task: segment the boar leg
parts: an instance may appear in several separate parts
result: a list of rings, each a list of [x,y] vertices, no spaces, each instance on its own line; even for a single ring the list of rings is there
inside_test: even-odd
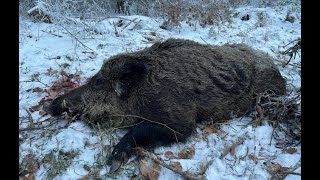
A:
[[[167,145],[174,142],[183,140],[190,134],[179,134],[178,132],[174,133],[174,131],[163,125],[147,122],[138,125],[134,127],[126,134],[124,136],[120,141],[115,147],[112,153],[110,173],[117,171],[121,165],[126,163],[132,154],[135,147],[152,148],[158,146]]]

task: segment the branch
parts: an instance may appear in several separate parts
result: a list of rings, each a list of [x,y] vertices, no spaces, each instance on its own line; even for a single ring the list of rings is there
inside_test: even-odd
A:
[[[195,177],[191,175],[186,172],[181,171],[167,164],[162,160],[154,154],[145,150],[142,148],[137,147],[136,149],[138,154],[140,157],[144,157],[145,156],[149,158],[155,162],[168,169],[180,175],[187,180],[200,180],[204,178],[202,176],[198,177]]]

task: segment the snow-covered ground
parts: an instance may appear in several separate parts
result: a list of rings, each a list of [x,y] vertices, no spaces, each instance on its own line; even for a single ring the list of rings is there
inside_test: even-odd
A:
[[[273,8],[260,8],[244,7],[233,10],[231,21],[221,24],[202,27],[191,27],[185,23],[181,23],[181,27],[176,27],[169,30],[161,29],[162,19],[141,16],[121,16],[105,19],[99,22],[89,19],[83,27],[69,25],[64,27],[53,24],[36,23],[23,19],[19,20],[19,122],[21,131],[19,136],[20,144],[19,149],[20,161],[22,169],[28,167],[29,176],[33,175],[37,179],[45,179],[54,177],[54,179],[79,179],[87,177],[99,177],[103,179],[131,179],[138,173],[139,164],[136,157],[132,157],[126,165],[115,174],[108,174],[109,166],[105,165],[105,158],[110,149],[124,134],[126,130],[117,130],[113,131],[92,129],[81,122],[73,122],[64,127],[68,120],[63,120],[58,124],[49,127],[53,129],[26,130],[26,128],[42,127],[51,123],[48,115],[43,115],[41,109],[34,107],[47,95],[46,91],[58,80],[62,78],[61,70],[70,75],[79,75],[80,84],[99,70],[104,60],[119,53],[136,51],[151,46],[154,42],[173,37],[193,40],[205,44],[244,43],[254,48],[262,50],[280,60],[288,60],[288,56],[283,56],[278,52],[285,50],[284,46],[301,36],[301,13],[299,5]],[[196,133],[189,138],[187,142],[165,147],[158,147],[153,152],[168,163],[179,162],[183,171],[195,174],[202,170],[204,165],[210,163],[204,174],[207,179],[270,179],[272,175],[271,169],[281,167],[292,167],[299,162],[301,155],[301,146],[286,147],[294,151],[287,151],[276,146],[278,140],[286,137],[278,131],[278,139],[271,139],[274,128],[266,122],[258,126],[252,125],[249,117],[230,120],[208,134],[199,126]],[[292,70],[291,66],[282,67],[280,62],[276,62],[289,84],[299,88],[301,83],[299,74]],[[161,167],[159,179],[184,179],[173,171]],[[187,149],[192,150],[192,156],[187,159],[182,159],[179,153]],[[288,10],[295,19],[293,23],[285,21]],[[286,180],[302,179],[299,175],[287,175]],[[296,56],[290,63],[296,63],[300,61],[300,57]],[[243,22],[240,18],[248,14],[250,19]],[[176,158],[167,158],[170,150]],[[30,161],[36,163],[35,167],[31,168]],[[81,20],[74,19],[79,25]],[[123,25],[117,25],[121,19]],[[299,167],[295,172],[301,172]],[[34,112],[29,110],[33,106]]]

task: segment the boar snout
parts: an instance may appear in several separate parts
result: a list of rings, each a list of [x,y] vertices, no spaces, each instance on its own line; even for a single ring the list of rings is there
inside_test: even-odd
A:
[[[64,112],[67,118],[71,118],[78,117],[80,114],[80,112],[77,106],[76,107],[74,103],[73,105],[69,99],[62,98],[64,97],[62,96],[63,97],[59,97],[52,101],[45,102],[43,106],[43,110],[49,114],[54,117],[60,117]]]
[[[65,102],[65,100],[58,98],[57,99],[45,102],[43,105],[43,110],[48,113],[52,116],[57,117],[55,116],[60,116],[62,113],[67,111],[67,107],[64,102]]]

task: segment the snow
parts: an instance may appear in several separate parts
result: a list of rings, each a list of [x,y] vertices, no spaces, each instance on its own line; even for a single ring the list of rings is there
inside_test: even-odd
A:
[[[104,61],[114,54],[136,51],[150,46],[158,40],[164,40],[171,37],[176,38],[190,39],[205,44],[244,43],[254,48],[259,49],[278,59],[288,58],[279,54],[285,45],[301,36],[300,7],[292,5],[272,8],[260,8],[246,7],[238,8],[233,11],[231,21],[205,27],[190,27],[185,23],[181,23],[181,27],[174,28],[169,31],[159,28],[161,24],[161,19],[135,15],[131,16],[117,16],[120,18],[108,18],[100,22],[88,22],[89,27],[99,33],[81,31],[79,27],[66,26],[68,30],[76,36],[86,47],[85,47],[63,28],[54,24],[36,23],[20,19],[19,26],[19,117],[29,117],[25,109],[35,105],[47,94],[43,92],[26,91],[38,87],[44,89],[52,86],[53,82],[60,78],[58,74],[50,76],[46,75],[47,69],[60,70],[63,63],[70,64],[64,70],[70,74],[79,73],[83,83],[98,71]],[[214,133],[205,138],[201,138],[202,134],[200,129],[184,143],[180,143],[154,149],[154,153],[162,158],[167,162],[180,162],[183,170],[194,174],[199,171],[200,165],[212,161],[205,174],[206,179],[270,179],[271,175],[268,172],[264,162],[271,162],[278,163],[284,167],[294,166],[299,160],[301,156],[301,145],[296,146],[297,152],[291,155],[276,147],[277,140],[271,139],[274,128],[266,123],[260,126],[247,125],[252,120],[246,117],[241,119],[233,119],[220,126],[220,133]],[[47,131],[45,135],[41,136],[41,131],[28,131],[19,133],[19,139],[23,139],[19,147],[20,161],[28,154],[32,153],[40,160],[52,151],[70,152],[74,150],[79,152],[70,165],[63,173],[58,175],[54,179],[78,179],[90,173],[83,166],[87,165],[93,167],[98,163],[102,147],[100,137],[103,137],[103,148],[114,145],[124,134],[126,130],[117,130],[109,134],[105,131],[101,133],[80,122],[74,122],[65,127],[66,120],[62,120],[59,124],[62,128],[53,132]],[[117,174],[108,176],[109,166],[100,168],[99,175],[105,179],[129,179],[136,170],[137,164],[136,157],[131,157],[129,163]],[[170,151],[177,155],[180,150],[190,147],[194,144],[195,154],[191,159],[173,159],[169,160],[164,156],[165,152]],[[294,87],[299,88],[301,84],[300,76],[288,67],[283,67],[279,64],[280,71]],[[163,167],[160,172],[159,179],[183,179],[182,177]],[[36,179],[46,179],[46,172],[51,163],[42,163],[35,175]],[[234,156],[229,153],[223,155],[225,148],[236,141],[241,142],[235,148]],[[31,113],[34,124],[45,120],[48,116],[41,117],[38,111]],[[294,23],[284,21],[288,11],[296,18]],[[114,24],[122,20],[125,25],[131,23],[127,26],[117,27],[118,35],[115,35]],[[29,120],[20,120],[20,128],[28,128]],[[301,176],[288,175],[285,180],[292,180],[301,179]],[[241,17],[247,14],[251,17],[248,21],[242,21]],[[300,55],[291,61],[295,63],[300,61]],[[36,76],[39,82],[31,79]],[[279,133],[280,138],[284,138],[283,134]],[[294,172],[301,172],[300,167]],[[256,161],[249,157],[257,157]],[[87,53],[94,50],[95,54]],[[62,57],[59,59],[53,59],[58,56]]]

